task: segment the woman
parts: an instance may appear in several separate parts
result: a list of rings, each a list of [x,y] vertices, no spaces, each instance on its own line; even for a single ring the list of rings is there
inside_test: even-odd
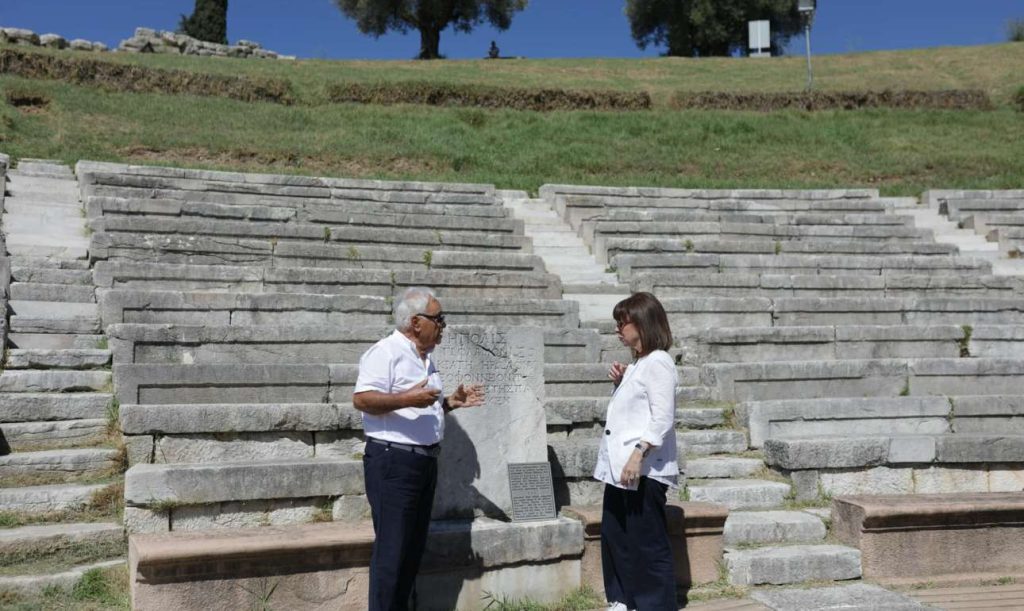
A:
[[[635,609],[639,611],[676,610],[675,581],[672,554],[666,526],[665,507],[667,489],[675,488],[678,473],[676,440],[674,430],[676,374],[675,363],[667,351],[673,342],[665,310],[655,296],[648,293],[637,293],[615,305],[613,312],[620,341],[631,350],[634,360],[628,367],[618,362],[612,364],[609,374],[616,387],[607,410],[605,431],[600,446],[595,478],[605,483],[602,523],[602,558],[605,592],[611,609]]]

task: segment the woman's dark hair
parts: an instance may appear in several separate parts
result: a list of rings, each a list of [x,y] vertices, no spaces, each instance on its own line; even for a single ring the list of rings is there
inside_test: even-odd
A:
[[[669,350],[672,345],[672,336],[666,313],[661,303],[653,294],[646,292],[639,292],[617,303],[613,310],[613,319],[620,324],[631,322],[636,325],[641,341],[642,353],[635,356],[644,356],[656,350]]]

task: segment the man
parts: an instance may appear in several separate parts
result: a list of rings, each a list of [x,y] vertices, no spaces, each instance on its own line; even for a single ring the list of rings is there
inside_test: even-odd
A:
[[[353,396],[354,407],[362,412],[367,442],[363,460],[366,494],[371,508],[375,537],[370,566],[369,611],[406,610],[425,546],[437,477],[437,459],[444,430],[444,415],[457,408],[480,406],[485,399],[481,385],[461,385],[448,397],[443,396],[440,375],[429,355],[441,341],[446,324],[441,305],[430,289],[415,287],[406,290],[394,309],[395,331],[369,348],[360,359],[359,372]]]

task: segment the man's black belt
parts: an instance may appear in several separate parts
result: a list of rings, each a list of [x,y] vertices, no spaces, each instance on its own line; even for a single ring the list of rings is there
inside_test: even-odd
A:
[[[428,445],[419,445],[405,444],[387,441],[372,437],[368,437],[368,441],[374,443],[386,446],[387,447],[435,458],[440,454],[441,447],[439,443]]]

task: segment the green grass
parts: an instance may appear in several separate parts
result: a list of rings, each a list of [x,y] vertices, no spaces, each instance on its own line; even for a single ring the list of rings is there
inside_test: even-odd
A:
[[[500,188],[534,191],[544,183],[562,183],[714,188],[803,188],[856,187],[879,188],[887,195],[915,195],[928,188],[1019,188],[1024,171],[1024,122],[1009,100],[1023,80],[1011,68],[1024,64],[1024,45],[1008,45],[821,57],[816,65],[822,88],[911,88],[976,87],[991,92],[1000,108],[994,111],[905,111],[883,110],[760,113],[719,111],[672,111],[661,106],[651,112],[532,112],[404,106],[315,105],[319,89],[338,80],[405,80],[417,78],[506,85],[646,89],[662,102],[675,90],[793,90],[803,68],[797,57],[757,62],[736,59],[550,60],[495,62],[249,62],[198,58],[112,55],[107,59],[161,67],[290,78],[302,103],[293,106],[185,96],[115,93],[56,82],[0,76],[0,98],[12,90],[49,98],[49,106],[27,112],[0,102],[0,150],[15,157],[58,158],[70,163],[82,159],[312,175],[494,183]]]
[[[0,608],[9,611],[35,611],[42,609],[57,611],[99,611],[130,610],[129,576],[127,566],[107,569],[96,569],[86,572],[76,585],[69,590],[50,586],[40,594],[32,597],[6,592],[0,592]]]
[[[552,604],[542,604],[528,598],[516,599],[497,594],[486,592],[483,598],[483,608],[492,611],[587,611],[606,606],[604,599],[591,589],[585,586],[567,594],[557,602]]]

